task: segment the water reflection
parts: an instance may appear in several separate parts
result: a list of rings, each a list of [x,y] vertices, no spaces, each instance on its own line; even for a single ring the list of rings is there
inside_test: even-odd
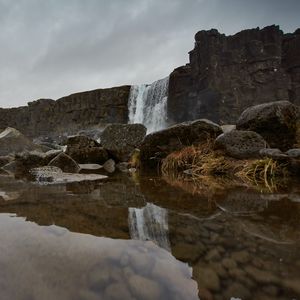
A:
[[[146,207],[140,208],[129,208],[129,221],[130,235],[132,239],[147,241],[148,240],[155,242],[159,246],[170,252],[170,244],[168,236],[168,217],[167,210],[165,209],[150,203],[147,203]]]
[[[34,248],[43,250],[35,252],[36,260],[40,260],[35,269],[36,274],[44,267],[44,256],[63,256],[65,263],[71,265],[65,269],[77,275],[81,272],[88,273],[76,266],[75,261],[97,258],[89,274],[95,273],[101,278],[111,271],[129,285],[128,280],[123,278],[124,271],[121,263],[130,261],[131,269],[147,279],[163,284],[163,299],[177,299],[169,283],[181,278],[173,269],[172,259],[186,263],[192,268],[192,276],[197,283],[200,299],[228,299],[232,297],[244,299],[300,299],[300,217],[299,186],[295,185],[275,194],[265,193],[258,190],[241,187],[232,187],[207,194],[188,187],[192,184],[170,185],[161,178],[153,177],[142,177],[137,182],[126,176],[110,178],[108,182],[94,184],[89,183],[55,186],[42,186],[0,177],[0,190],[7,195],[18,193],[18,198],[7,201],[0,197],[0,213],[14,213],[44,227],[29,223],[40,232],[37,241],[33,243],[17,235],[11,235],[11,240],[1,238],[0,253],[9,253],[8,249],[19,249],[15,255],[23,257],[23,261],[32,260]],[[100,299],[93,294],[104,293],[103,283],[99,285],[88,285],[81,296],[73,299]],[[168,264],[167,271],[162,275],[148,271],[149,265],[156,265],[163,252],[166,256]],[[106,252],[113,252],[127,249],[118,260],[110,260],[110,264],[98,262],[98,254],[106,258]],[[73,242],[73,236],[84,237],[80,239],[85,246]],[[125,290],[115,279],[116,285],[110,290]],[[58,242],[51,244],[52,236],[65,245],[61,249]],[[77,252],[68,252],[69,247],[87,255],[78,257]],[[5,274],[7,267],[0,263],[0,275]],[[190,278],[190,269],[183,263],[185,270],[186,278]],[[29,224],[22,221],[18,232],[24,233],[21,228]],[[146,249],[145,256],[140,260],[141,249]],[[189,286],[196,283],[189,279],[185,284]],[[45,248],[39,248],[38,244],[49,246],[49,251]],[[0,284],[1,289],[7,285],[5,279]],[[190,299],[190,294],[185,295],[178,293],[185,299]],[[22,261],[18,260],[19,270],[23,268]],[[12,232],[11,228],[6,227],[4,231]],[[145,296],[134,299],[149,299]],[[148,247],[156,249],[155,254]],[[136,295],[131,288],[130,295]],[[101,237],[113,238],[118,240],[105,239]],[[87,276],[87,280],[92,282],[92,278]],[[136,270],[135,263],[140,266]],[[57,273],[62,270],[57,267]],[[84,233],[89,235],[75,234]]]
[[[3,213],[0,217],[0,264],[1,268],[0,275],[1,299],[25,300],[30,299],[83,299],[198,299],[196,282],[191,279],[191,268],[176,259],[166,251],[158,247],[151,242],[116,240],[105,238],[98,238],[88,235],[73,233],[57,226],[41,227],[33,223],[26,222],[21,218],[13,218]]]

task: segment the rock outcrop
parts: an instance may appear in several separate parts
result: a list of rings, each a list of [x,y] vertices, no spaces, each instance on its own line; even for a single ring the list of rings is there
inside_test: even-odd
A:
[[[185,66],[177,68],[170,76],[169,86],[168,115],[169,121],[175,123],[201,118],[207,118],[220,124],[234,124],[243,110],[253,105],[282,100],[288,100],[296,105],[300,105],[300,33],[299,29],[292,34],[285,34],[275,25],[261,29],[257,28],[242,31],[232,36],[221,34],[215,29],[207,31],[199,31],[195,36],[195,47],[190,53],[190,63]]]
[[[89,128],[99,127],[104,123],[127,123],[128,119],[128,98],[130,90],[130,86],[122,86],[106,89],[101,89],[73,94],[59,99],[56,101],[49,99],[41,99],[33,102],[29,102],[27,106],[17,108],[5,109],[0,109],[0,128],[13,127],[20,131],[28,137],[49,136],[55,136],[69,134],[74,134],[81,130],[85,130]]]

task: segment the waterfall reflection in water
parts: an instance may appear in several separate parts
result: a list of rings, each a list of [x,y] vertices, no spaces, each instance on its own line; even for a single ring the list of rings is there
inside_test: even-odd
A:
[[[133,239],[146,241],[147,240],[151,240],[159,246],[170,252],[170,244],[168,236],[168,217],[167,210],[165,209],[150,203],[147,203],[146,207],[140,208],[129,208],[129,226],[131,238]]]

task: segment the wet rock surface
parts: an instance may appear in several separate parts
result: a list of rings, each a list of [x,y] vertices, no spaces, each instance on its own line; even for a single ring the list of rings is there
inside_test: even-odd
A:
[[[7,268],[8,260],[4,255],[5,251],[1,251],[0,258],[6,269],[6,278],[11,278],[14,288],[5,291],[15,291],[17,285],[19,290],[24,286],[18,276],[10,277],[13,266],[21,267],[27,275],[26,256],[39,262],[39,254],[43,253],[43,265],[56,266],[54,270],[47,268],[47,282],[52,280],[51,273],[61,282],[50,293],[65,293],[65,298],[73,292],[87,300],[101,297],[101,299],[118,299],[122,293],[123,299],[197,299],[199,294],[200,299],[230,299],[231,297],[245,299],[297,299],[299,295],[300,208],[295,196],[300,194],[299,186],[294,186],[281,193],[272,194],[243,188],[226,190],[213,196],[206,194],[195,194],[192,189],[188,190],[173,187],[160,178],[154,177],[131,178],[127,176],[112,177],[107,181],[72,183],[61,185],[34,185],[21,181],[15,181],[4,176],[0,177],[0,213],[14,213],[21,217],[26,217],[30,224],[37,226],[32,236],[29,231],[23,232],[27,227],[23,220],[15,232],[12,226],[8,234],[3,234],[6,223],[19,222],[17,217],[2,223],[4,216],[0,214],[0,223],[1,247],[7,246],[8,236],[13,246],[14,236],[21,233],[26,241],[26,249],[18,247],[10,247],[14,250],[18,249],[19,260]],[[136,208],[140,227],[131,226],[137,219],[129,218],[129,208]],[[131,241],[132,247],[122,243],[134,236],[131,228],[136,228],[136,235],[143,241]],[[168,239],[171,253],[156,247],[164,239]],[[81,235],[75,246],[72,236],[76,233],[88,233],[89,241]],[[35,272],[26,279],[35,278],[35,273],[43,272],[37,262]],[[52,237],[59,239],[59,244],[52,244]],[[105,239],[95,237],[104,237],[115,238],[119,240]],[[152,241],[142,239],[142,237],[152,237]],[[79,259],[80,253],[84,253],[84,259]],[[69,288],[64,285],[72,279]],[[75,249],[80,249],[78,253],[74,253]],[[31,288],[37,285],[25,285]],[[39,227],[33,223],[44,225]],[[64,254],[68,252],[68,260]]]

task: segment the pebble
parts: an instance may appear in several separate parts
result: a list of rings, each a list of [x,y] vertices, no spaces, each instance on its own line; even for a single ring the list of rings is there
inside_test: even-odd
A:
[[[249,262],[250,258],[250,256],[248,252],[246,251],[237,251],[239,252],[234,252],[231,254],[231,258],[233,259],[238,263],[245,263]]]
[[[252,277],[256,282],[261,283],[265,283],[263,284],[270,283],[275,283],[275,284],[279,282],[279,279],[271,273],[263,271],[251,266],[246,266],[245,269],[246,273]]]
[[[220,260],[221,258],[219,251],[217,249],[213,249],[209,251],[205,257],[206,262],[207,261],[211,261]]]
[[[225,299],[238,298],[245,300],[250,299],[252,299],[250,291],[245,287],[239,283],[234,283],[230,285],[229,286],[225,291],[224,293]]]
[[[220,288],[220,281],[216,271],[211,268],[204,266],[196,265],[193,269],[193,276],[196,280],[197,281],[200,288],[205,288],[214,291],[218,291]]]
[[[227,269],[235,269],[237,267],[237,263],[235,262],[236,261],[230,258],[226,258],[222,260],[222,265]]]

